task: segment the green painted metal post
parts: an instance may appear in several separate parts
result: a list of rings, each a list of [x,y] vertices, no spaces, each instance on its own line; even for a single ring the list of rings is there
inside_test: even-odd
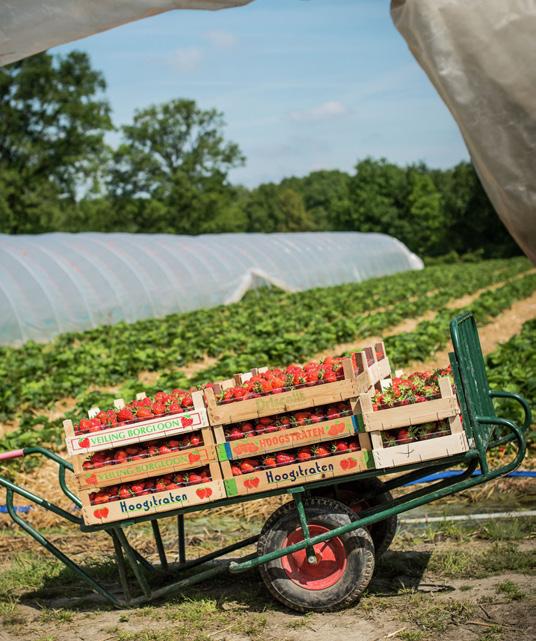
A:
[[[184,564],[186,561],[185,533],[185,525],[184,514],[178,514],[177,519],[178,545],[178,555],[179,563]]]
[[[127,573],[125,561],[121,545],[116,530],[113,528],[110,532],[113,541],[115,556],[119,574],[120,581],[126,603],[128,604],[131,599],[131,595],[127,577]]]
[[[162,540],[160,529],[157,520],[151,520],[151,524],[154,537],[161,565],[161,567],[164,571],[168,571],[168,563],[164,547]]]
[[[305,542],[310,542],[310,535],[305,509],[302,498],[303,488],[298,491],[293,491],[292,493],[298,514]],[[313,565],[317,565],[318,561],[313,545],[308,544],[306,548],[307,562]]]

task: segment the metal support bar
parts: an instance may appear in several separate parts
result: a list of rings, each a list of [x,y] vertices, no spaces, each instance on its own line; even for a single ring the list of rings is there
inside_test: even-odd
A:
[[[168,571],[168,563],[158,523],[157,519],[151,520],[151,524],[154,537],[161,565],[161,567],[164,571]]]
[[[180,513],[177,517],[178,544],[178,555],[179,563],[184,564],[186,561],[185,536],[185,525],[184,514]]]
[[[303,535],[305,541],[310,542],[310,534],[301,492],[293,492],[293,498],[296,506]],[[313,545],[307,545],[306,549],[307,559],[308,563],[315,565],[319,562],[318,561]]]
[[[151,590],[142,569],[138,563],[136,556],[133,549],[128,542],[122,529],[118,528],[116,531],[120,543],[126,554],[129,563],[144,595],[148,598],[151,594]]]
[[[89,584],[95,591],[117,608],[121,605],[120,601],[112,594],[101,585],[83,569],[69,558],[39,532],[28,523],[19,517],[14,510],[13,499],[14,489],[8,488],[6,494],[6,504],[8,512],[13,521],[17,524],[42,546],[76,574]]]
[[[255,535],[234,544],[232,544],[218,550],[209,553],[196,559],[186,561],[180,565],[182,569],[189,569],[203,564],[204,562],[209,561],[256,543],[259,539],[259,535]]]
[[[124,596],[125,601],[128,605],[131,599],[130,589],[128,583],[126,566],[124,557],[119,538],[114,528],[110,533],[113,541],[115,555],[117,563],[120,581]]]

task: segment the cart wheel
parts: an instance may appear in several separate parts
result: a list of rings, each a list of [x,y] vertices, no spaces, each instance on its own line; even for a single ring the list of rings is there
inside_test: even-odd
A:
[[[384,484],[379,478],[370,478],[342,483],[332,486],[328,486],[314,490],[315,496],[321,496],[336,499],[352,509],[354,513],[358,513],[367,508],[390,503],[393,499],[391,493],[384,489]],[[393,515],[368,527],[374,543],[374,547],[377,561],[385,553],[391,544],[396,534],[398,523],[397,515]],[[360,497],[369,493],[375,493],[372,497],[364,501]]]
[[[346,607],[357,601],[370,582],[374,569],[374,546],[367,529],[357,529],[314,546],[318,563],[312,564],[307,561],[307,554],[305,549],[261,565],[260,574],[266,586],[273,596],[288,607],[300,611],[332,611]],[[258,555],[265,555],[303,540],[303,535],[294,501],[277,509],[266,522],[261,532],[257,547]],[[349,524],[355,516],[349,508],[337,501],[320,497],[312,497],[303,500],[311,536],[322,534],[332,529]]]

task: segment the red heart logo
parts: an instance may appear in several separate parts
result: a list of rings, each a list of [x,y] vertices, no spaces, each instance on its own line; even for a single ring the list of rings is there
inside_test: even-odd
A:
[[[108,517],[109,511],[109,509],[107,508],[102,508],[100,512],[101,512],[101,518],[105,518]]]
[[[95,518],[101,518],[102,514],[102,510],[100,508],[96,510],[95,509],[94,514]]]
[[[328,430],[328,434],[331,435],[337,435],[343,432],[345,428],[344,424],[340,423],[339,424],[335,424],[331,426]]]
[[[250,479],[250,487],[254,488],[258,487],[260,481],[261,480],[257,477]]]
[[[97,477],[95,473],[92,474],[86,477],[86,482],[89,484],[96,484],[98,481]]]
[[[81,448],[85,448],[90,446],[90,441],[88,437],[86,437],[84,438],[79,440],[79,443],[78,443]]]
[[[345,460],[347,464],[347,469],[351,469],[356,467],[357,466],[357,462],[352,458],[350,458]],[[342,463],[341,464],[342,466]]]
[[[200,488],[196,490],[196,494],[202,499],[206,497],[206,489],[204,488]]]
[[[192,464],[197,462],[200,461],[201,457],[199,454],[194,454],[190,453],[189,456],[189,462],[192,463]]]
[[[341,467],[343,470],[347,470],[349,467],[349,460],[347,459],[345,459],[341,461]]]
[[[212,489],[210,488],[206,488],[205,491],[205,495],[207,498],[211,496],[212,494]]]

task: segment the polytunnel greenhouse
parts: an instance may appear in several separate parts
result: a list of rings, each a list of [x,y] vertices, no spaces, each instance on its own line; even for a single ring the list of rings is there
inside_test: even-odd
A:
[[[422,268],[422,261],[397,240],[386,235],[351,232],[309,232],[304,233],[246,234],[221,234],[194,236],[111,233],[55,233],[39,235],[0,236],[0,343],[16,345],[29,340],[46,341],[60,333],[78,331],[121,321],[127,322],[235,302],[251,288],[269,285],[292,291],[359,281],[401,271]]]

